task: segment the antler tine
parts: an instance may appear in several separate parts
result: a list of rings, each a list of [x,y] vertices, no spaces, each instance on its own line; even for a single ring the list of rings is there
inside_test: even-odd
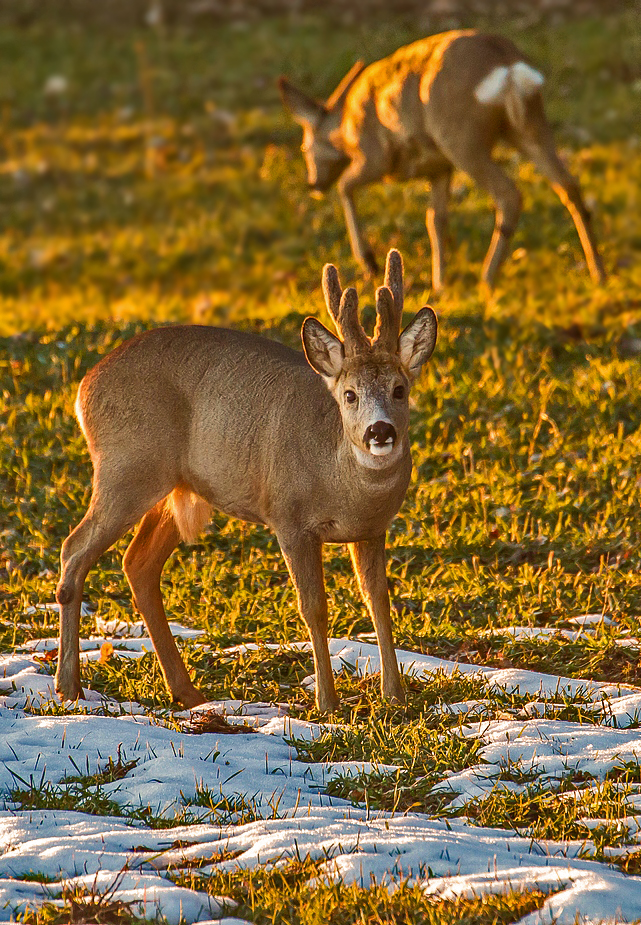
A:
[[[384,286],[378,288],[376,292],[376,309],[377,319],[372,344],[394,353],[397,349],[400,325],[400,315],[397,315],[395,299],[390,288]]]
[[[339,320],[339,314],[342,292],[339,276],[336,267],[332,264],[328,263],[324,265],[322,275],[322,288],[327,308],[340,335]]]
[[[399,320],[399,329],[403,308],[403,263],[401,255],[397,249],[393,248],[387,254],[384,284],[392,292]]]
[[[358,298],[356,290],[350,287],[343,292],[340,302],[338,317],[338,324],[339,332],[343,339],[346,355],[367,351],[371,348],[370,342],[361,325],[358,316]]]
[[[379,288],[376,293],[376,302],[377,320],[373,343],[390,351],[396,351],[398,343],[403,306],[403,265],[402,258],[398,250],[392,248],[387,255],[384,286]]]

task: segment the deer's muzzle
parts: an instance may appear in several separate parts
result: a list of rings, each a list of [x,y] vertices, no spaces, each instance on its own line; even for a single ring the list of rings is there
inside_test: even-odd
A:
[[[364,441],[367,448],[375,456],[385,455],[393,450],[398,435],[393,425],[388,421],[380,420],[367,427],[364,437]]]

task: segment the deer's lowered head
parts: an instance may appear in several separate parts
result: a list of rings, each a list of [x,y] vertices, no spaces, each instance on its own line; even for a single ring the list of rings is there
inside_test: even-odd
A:
[[[328,310],[334,322],[338,337],[315,318],[307,318],[303,324],[302,337],[305,353],[311,367],[322,376],[340,409],[344,430],[358,462],[370,468],[385,468],[395,463],[407,446],[409,411],[408,397],[411,383],[434,350],[437,333],[436,318],[431,308],[424,306],[403,332],[399,334],[403,307],[403,272],[401,256],[397,250],[391,250],[387,258],[385,283],[376,293],[377,322],[373,337],[368,337],[358,319],[358,297],[353,287],[342,291],[336,268],[330,264],[325,265],[322,278],[323,290]]]
[[[281,77],[278,82],[283,103],[295,119],[303,128],[303,141],[301,149],[303,153],[307,169],[309,189],[318,193],[324,193],[334,184],[351,161],[342,149],[340,141],[340,128],[346,96],[353,83],[366,66],[363,61],[357,61],[325,103],[316,99],[296,87],[286,77]]]

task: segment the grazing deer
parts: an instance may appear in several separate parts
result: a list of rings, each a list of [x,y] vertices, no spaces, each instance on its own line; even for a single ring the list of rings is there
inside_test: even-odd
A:
[[[388,253],[385,283],[376,293],[377,325],[371,340],[360,326],[356,290],[342,291],[335,266],[325,265],[322,281],[325,299],[339,336],[335,336],[314,317],[303,321],[302,338],[305,354],[251,333],[201,326],[164,327],[141,334],[113,351],[85,376],[79,387],[76,410],[94,465],[93,493],[87,513],[63,544],[57,598],[60,605],[60,639],[56,689],[67,700],[82,696],[79,665],[79,617],[84,580],[100,555],[140,521],[124,557],[124,570],[154,646],[172,698],[190,708],[206,700],[190,679],[167,622],[160,589],[161,569],[181,538],[193,541],[207,522],[213,508],[246,521],[267,525],[275,531],[297,592],[299,610],[310,631],[315,666],[317,707],[325,712],[338,706],[327,642],[327,610],[322,561],[322,543],[347,543],[362,593],[374,623],[381,654],[383,696],[402,702],[404,697],[394,650],[385,564],[385,532],[404,499],[412,467],[408,434],[410,385],[432,353],[437,335],[436,316],[426,305],[399,335],[403,300],[403,269],[399,252]]]
[[[522,198],[514,182],[491,157],[496,143],[502,138],[528,157],[551,183],[574,220],[594,283],[604,281],[605,273],[578,184],[558,157],[539,91],[544,79],[509,39],[466,29],[439,34],[398,49],[394,54],[367,67],[358,61],[325,104],[307,95],[282,77],[279,82],[283,102],[304,129],[303,150],[311,190],[326,192],[336,180],[354,257],[370,272],[376,272],[376,259],[360,233],[353,197],[358,188],[389,176],[403,180],[422,176],[431,182],[431,201],[426,220],[432,251],[432,288],[442,289],[450,184],[454,168],[462,169],[493,198],[496,209],[495,230],[483,265],[482,278],[491,287],[504,260],[521,211]]]

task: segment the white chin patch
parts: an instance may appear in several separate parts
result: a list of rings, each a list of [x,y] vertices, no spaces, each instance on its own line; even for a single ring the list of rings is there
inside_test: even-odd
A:
[[[383,445],[379,445],[371,442],[369,446],[369,451],[372,455],[377,456],[385,456],[392,452],[394,448],[394,444],[391,441]]]
[[[386,444],[382,446],[378,446],[370,444],[367,450],[356,445],[352,444],[352,450],[359,464],[370,469],[379,469],[396,465],[403,452],[403,446],[402,441],[397,441],[396,444]]]

